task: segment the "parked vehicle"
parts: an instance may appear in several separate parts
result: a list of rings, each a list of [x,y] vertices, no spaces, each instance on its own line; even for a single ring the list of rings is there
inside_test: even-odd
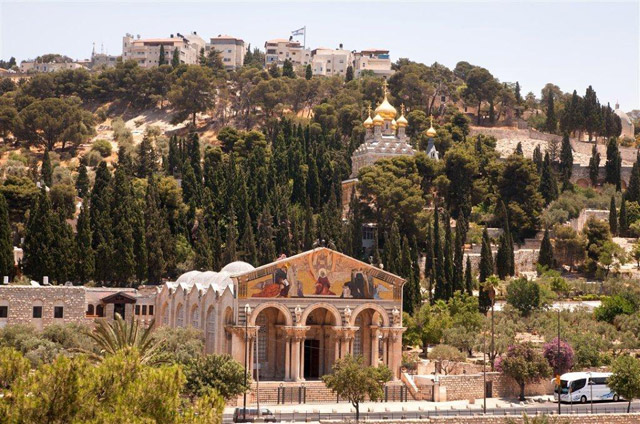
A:
[[[585,403],[592,401],[618,401],[622,398],[618,394],[613,392],[607,385],[608,379],[612,373],[594,372],[573,372],[560,375],[560,402]],[[554,390],[554,399],[558,401],[558,386]]]
[[[245,412],[245,408],[241,407],[237,407],[234,411],[233,418],[233,423],[246,423],[269,422],[277,422],[277,421],[273,413],[269,409],[263,408],[258,409],[256,408],[246,408],[246,415]]]

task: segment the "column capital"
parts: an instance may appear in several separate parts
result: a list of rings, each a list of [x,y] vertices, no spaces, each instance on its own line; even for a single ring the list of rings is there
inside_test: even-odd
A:
[[[333,327],[333,331],[336,333],[337,337],[343,340],[351,340],[355,338],[355,334],[359,327],[353,326],[344,326],[342,327]]]
[[[306,339],[306,334],[310,327],[308,326],[301,326],[295,325],[297,326],[285,326],[281,327],[283,331],[287,338],[298,341]]]
[[[402,336],[402,334],[408,329],[405,327],[383,327],[378,329],[382,334],[384,338],[388,338],[389,340],[394,341],[401,340]]]
[[[230,334],[243,338],[245,337],[245,326],[241,325],[225,325],[225,331]],[[248,339],[252,340],[256,338],[259,327],[257,326],[246,326],[247,335]]]

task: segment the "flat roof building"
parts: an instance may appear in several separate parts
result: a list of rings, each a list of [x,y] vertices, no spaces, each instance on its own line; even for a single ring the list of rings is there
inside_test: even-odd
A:
[[[242,67],[244,63],[244,59],[246,51],[244,40],[227,35],[219,35],[217,37],[209,39],[211,43],[207,44],[207,51],[214,49],[219,52],[226,70],[233,70]]]
[[[275,63],[280,67],[284,64],[285,60],[289,59],[295,68],[305,67],[311,63],[311,50],[303,47],[298,41],[283,39],[274,39],[265,42],[265,66],[267,67]]]
[[[333,76],[337,75],[345,77],[346,75],[347,68],[354,65],[354,57],[353,52],[343,49],[341,44],[338,49],[322,48],[317,48],[312,51],[312,67],[313,75],[328,76]]]
[[[389,78],[394,72],[391,68],[391,62],[389,52],[389,50],[379,49],[367,49],[359,52],[355,53],[354,57],[355,61],[355,76],[359,77],[363,71],[371,71],[374,75]]]
[[[123,48],[122,61],[135,60],[141,68],[151,68],[159,65],[161,47],[164,47],[165,59],[166,64],[170,64],[172,60],[174,52],[177,49],[180,59],[180,63],[189,64],[197,64],[201,50],[206,48],[206,42],[195,32],[185,36],[179,33],[175,35],[171,34],[169,38],[158,38],[142,39],[138,38],[134,39],[133,35],[127,33],[123,38]]]

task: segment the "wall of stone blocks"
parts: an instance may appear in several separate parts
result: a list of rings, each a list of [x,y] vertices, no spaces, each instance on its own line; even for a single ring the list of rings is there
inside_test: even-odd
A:
[[[446,401],[474,399],[478,399],[484,397],[483,380],[483,374],[463,374],[461,375],[455,375],[439,376],[439,385],[446,388]],[[488,372],[486,379],[492,382],[492,397],[516,398],[519,394],[519,387],[514,380],[496,372]],[[549,395],[553,393],[553,387],[551,381],[539,381],[541,382],[525,385],[525,396]]]
[[[526,422],[522,416],[510,415],[512,416],[466,416],[444,417],[433,417],[421,419],[397,420],[390,420],[378,421],[372,420],[366,422],[370,424],[412,424],[414,423],[429,424],[523,424]],[[630,414],[610,414],[596,415],[586,414],[564,415],[557,417],[555,416],[548,422],[558,424],[636,424],[640,422],[640,413],[634,413]],[[337,423],[338,421],[321,420],[321,423]],[[530,416],[528,422],[532,422]]]
[[[85,292],[83,287],[53,286],[42,286],[38,287],[28,286],[2,286],[0,290],[0,306],[8,306],[8,318],[0,318],[0,327],[16,324],[31,324],[41,329],[45,326],[56,323],[86,323],[85,312],[86,307]],[[33,318],[33,306],[42,306],[42,319]],[[54,319],[54,309],[57,305],[63,307],[63,318]]]

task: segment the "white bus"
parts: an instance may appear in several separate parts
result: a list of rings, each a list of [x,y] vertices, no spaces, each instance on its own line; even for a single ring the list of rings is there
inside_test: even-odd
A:
[[[606,384],[611,373],[595,372],[572,372],[561,375],[560,380],[560,385],[561,393],[560,398],[561,402],[574,403],[586,403],[592,401],[614,401],[616,402],[620,400],[620,396],[612,391]],[[558,386],[554,390],[554,399],[558,401]]]

